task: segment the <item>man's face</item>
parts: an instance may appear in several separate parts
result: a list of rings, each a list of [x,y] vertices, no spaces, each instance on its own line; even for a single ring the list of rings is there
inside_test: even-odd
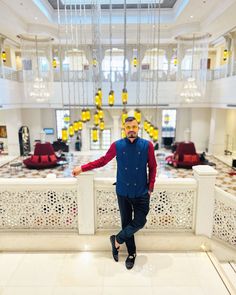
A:
[[[127,138],[136,138],[138,136],[138,132],[139,128],[138,123],[136,120],[132,120],[134,121],[127,122],[124,124],[124,128],[125,132]]]

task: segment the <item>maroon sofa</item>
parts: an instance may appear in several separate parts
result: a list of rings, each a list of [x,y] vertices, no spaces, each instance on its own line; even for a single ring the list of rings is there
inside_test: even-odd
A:
[[[27,168],[34,169],[42,169],[54,167],[56,166],[58,161],[59,161],[55,154],[53,147],[50,142],[45,142],[47,143],[37,143],[35,146],[34,155],[24,160],[23,162],[26,166]]]
[[[174,154],[169,156],[165,159],[168,164],[172,165],[177,168],[192,168],[192,166],[198,165],[200,164],[200,160],[199,156],[196,152],[196,150],[193,142],[179,142],[177,145],[176,152],[174,152]]]

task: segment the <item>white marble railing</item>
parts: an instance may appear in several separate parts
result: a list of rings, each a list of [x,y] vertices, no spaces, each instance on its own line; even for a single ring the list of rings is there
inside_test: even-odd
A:
[[[77,187],[77,181],[74,179],[57,179],[53,180],[49,179],[0,179],[0,230],[4,231],[27,230],[78,230],[78,210]]]
[[[194,232],[195,226],[195,214],[196,194],[197,184],[195,179],[179,179],[159,179],[156,181],[155,188],[150,200],[150,211],[147,218],[147,222],[144,229],[146,231],[153,230],[157,232],[165,232],[172,231],[185,232],[187,231]],[[120,228],[120,223],[119,210],[116,198],[115,186],[111,185],[115,182],[115,179],[109,178],[95,178],[96,220],[96,226],[97,230],[112,229]]]
[[[221,189],[216,187],[215,190],[215,197],[214,214],[213,237],[214,237],[223,241],[233,246],[236,246],[236,198],[230,194],[226,192]]]
[[[42,232],[74,232],[80,235],[93,235],[97,232],[103,232],[120,228],[120,220],[114,185],[115,178],[95,178],[92,172],[82,173],[78,178],[54,179],[47,178],[41,179],[0,179],[0,232]],[[230,247],[236,247],[236,201],[235,197],[215,187],[215,180],[217,173],[211,166],[194,166],[194,179],[181,179],[157,178],[154,191],[151,197],[150,210],[145,227],[141,232],[176,235],[186,233],[223,241]]]

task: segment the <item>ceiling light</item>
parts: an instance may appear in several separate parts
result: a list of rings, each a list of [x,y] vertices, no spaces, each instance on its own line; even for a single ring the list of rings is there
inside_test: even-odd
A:
[[[35,20],[38,20],[38,17],[34,17]]]
[[[190,18],[193,18],[195,16],[191,15]]]

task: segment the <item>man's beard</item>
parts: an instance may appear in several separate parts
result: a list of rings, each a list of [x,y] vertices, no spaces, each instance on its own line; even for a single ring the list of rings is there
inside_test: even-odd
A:
[[[128,138],[136,138],[137,136],[137,134],[133,132],[129,134],[128,133]]]

